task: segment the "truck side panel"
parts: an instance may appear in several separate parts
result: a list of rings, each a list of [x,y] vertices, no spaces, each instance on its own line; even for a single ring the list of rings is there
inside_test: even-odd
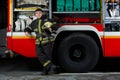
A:
[[[105,46],[104,44],[105,48],[104,46],[105,52],[105,57],[120,57],[120,48],[119,50],[120,46],[120,32],[105,32],[104,40],[105,42]]]
[[[26,57],[36,57],[35,44],[35,36],[25,36],[25,33],[23,32],[15,32],[17,33],[13,33],[11,37],[10,32],[7,37],[8,41],[7,40],[8,44],[8,48],[16,53]]]

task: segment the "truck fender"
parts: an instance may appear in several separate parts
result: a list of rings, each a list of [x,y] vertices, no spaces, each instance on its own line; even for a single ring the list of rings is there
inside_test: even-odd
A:
[[[70,31],[91,31],[96,33],[100,40],[101,42],[101,36],[103,36],[103,31],[98,31],[98,29],[91,25],[66,25],[62,26],[58,29],[56,33],[57,33],[56,38],[58,34],[59,35],[61,32]]]

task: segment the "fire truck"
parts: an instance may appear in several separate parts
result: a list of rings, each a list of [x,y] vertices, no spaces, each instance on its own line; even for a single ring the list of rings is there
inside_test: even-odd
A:
[[[35,44],[35,36],[36,36],[34,32],[33,31],[32,36],[26,36],[24,32],[24,28],[28,26],[35,19],[34,14],[34,10],[39,7],[43,9],[45,15],[50,18],[57,22],[59,27],[57,31],[56,32],[55,40],[53,46],[53,50],[52,57],[55,62],[63,69],[68,72],[87,72],[93,69],[96,65],[100,57],[120,57],[120,9],[119,0],[8,0],[7,14],[8,12],[7,21],[8,25],[7,30],[7,42],[6,40],[8,51],[12,54],[16,54],[29,58],[34,58],[36,57]]]

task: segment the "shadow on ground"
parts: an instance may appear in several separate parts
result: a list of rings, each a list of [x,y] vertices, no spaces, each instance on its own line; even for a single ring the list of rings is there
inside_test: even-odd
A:
[[[42,66],[39,61],[35,58],[36,59],[30,59],[19,56],[20,57],[16,57],[11,59],[10,58],[4,59],[0,59],[0,72],[17,71],[41,71],[42,70]],[[91,72],[120,72],[120,58],[104,58],[103,60],[102,58],[96,66]]]
[[[14,71],[41,71],[42,70],[42,66],[37,59],[32,59],[26,58],[19,56],[20,57],[11,58],[13,59],[9,58],[0,59],[0,72],[3,71],[3,72]]]
[[[93,71],[98,72],[120,72],[120,58],[104,58],[102,59],[101,59],[93,70]]]

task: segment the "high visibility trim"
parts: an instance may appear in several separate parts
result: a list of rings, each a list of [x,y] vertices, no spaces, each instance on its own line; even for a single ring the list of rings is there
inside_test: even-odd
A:
[[[38,29],[40,35],[42,33],[41,28],[41,20],[39,20],[38,25]],[[40,37],[39,40],[42,41],[42,37]]]
[[[42,65],[45,67],[50,63],[52,62],[49,60]]]
[[[33,36],[12,36],[12,39],[35,39],[37,37]]]
[[[43,29],[50,28],[53,24],[50,22],[45,22],[44,25]]]
[[[41,24],[41,20],[39,20],[38,25],[38,30],[40,34],[42,33],[41,30],[40,26]]]
[[[36,32],[38,32],[38,28],[37,28],[33,30]]]
[[[49,38],[51,39],[50,40],[54,40],[54,37],[48,37],[47,38],[43,38],[43,41],[48,40],[50,39]]]
[[[41,42],[43,44],[50,42],[53,42],[54,40],[54,38],[50,38],[50,40],[47,38],[43,38],[43,40]],[[40,44],[40,42],[39,40],[36,40],[36,44]]]

